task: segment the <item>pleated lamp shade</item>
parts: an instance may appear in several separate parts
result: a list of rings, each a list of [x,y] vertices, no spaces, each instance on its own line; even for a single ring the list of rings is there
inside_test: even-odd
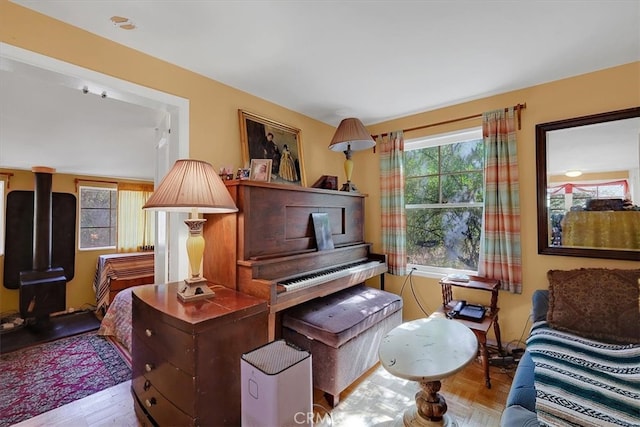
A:
[[[202,213],[230,213],[238,210],[226,187],[211,164],[199,160],[183,159],[177,161],[169,172],[162,180],[157,188],[142,209],[181,212],[189,212],[195,209]]]
[[[374,147],[376,145],[375,141],[360,120],[356,118],[347,118],[342,120],[337,128],[329,147],[333,151],[345,151],[350,147],[351,150],[356,151],[363,150]]]

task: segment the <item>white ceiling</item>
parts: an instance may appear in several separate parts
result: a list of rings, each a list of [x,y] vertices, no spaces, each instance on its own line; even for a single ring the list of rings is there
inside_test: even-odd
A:
[[[354,1],[305,0],[293,1],[223,1],[13,0],[16,3],[211,78],[334,126],[344,117],[355,116],[369,124],[640,60],[640,2],[635,0],[509,1]],[[41,122],[28,119],[41,106],[48,88],[26,81],[3,68],[0,77],[0,167],[11,167],[23,157],[47,153],[48,165],[59,168],[71,159],[59,159],[47,149],[62,144],[54,130],[63,129],[67,144],[84,144],[91,155],[91,145],[105,142],[100,138],[89,138],[86,133],[97,122],[110,127],[103,132],[113,133],[113,120],[121,120],[136,139],[149,134],[157,126],[158,116],[145,108],[107,101],[97,96],[81,96],[77,90],[67,96],[60,87],[53,103],[42,114],[55,122]],[[16,144],[30,146],[28,134],[36,133],[37,122],[46,127],[47,143],[29,151],[18,150]],[[114,26],[109,18],[115,14],[129,18],[137,29],[128,32]],[[92,108],[75,104],[90,99],[95,100],[98,119],[89,119]],[[108,136],[112,144],[122,140],[130,149],[132,143],[120,134]],[[92,159],[76,157],[76,163],[90,164]],[[103,161],[99,174],[109,173]],[[12,129],[13,124],[22,125],[19,130]],[[34,97],[41,102],[27,102]],[[14,102],[16,96],[24,99]]]

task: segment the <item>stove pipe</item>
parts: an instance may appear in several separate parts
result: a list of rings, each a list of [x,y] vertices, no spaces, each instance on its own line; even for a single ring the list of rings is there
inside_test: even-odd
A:
[[[20,271],[20,313],[23,318],[36,318],[36,326],[46,323],[51,313],[65,310],[66,301],[66,278],[62,267],[51,268],[52,236],[52,193],[51,189],[52,175],[55,171],[51,168],[38,166],[31,169],[35,174],[33,248],[32,271]]]
[[[52,174],[55,173],[55,169],[41,166],[36,166],[31,169],[35,174],[34,207],[33,257],[32,266],[34,271],[48,271],[51,267],[52,222]]]

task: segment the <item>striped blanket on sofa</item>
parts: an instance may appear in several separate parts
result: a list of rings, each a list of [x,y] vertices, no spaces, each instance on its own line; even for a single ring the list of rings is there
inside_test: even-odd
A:
[[[534,323],[527,345],[535,365],[534,371],[536,394],[536,408],[538,419],[542,425],[555,426],[640,426],[640,345],[624,345],[608,344],[550,328],[546,321]]]

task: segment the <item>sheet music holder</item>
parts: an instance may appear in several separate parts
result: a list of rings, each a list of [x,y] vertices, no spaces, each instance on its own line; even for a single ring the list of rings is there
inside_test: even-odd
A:
[[[312,218],[314,226],[315,235],[318,251],[329,250],[334,248],[328,214],[326,213],[311,213]]]

